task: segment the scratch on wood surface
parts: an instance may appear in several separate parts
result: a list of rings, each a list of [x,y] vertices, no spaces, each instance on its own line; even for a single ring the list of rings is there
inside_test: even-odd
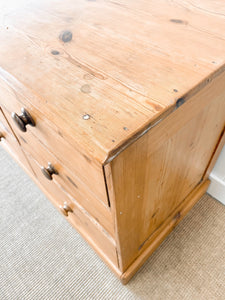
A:
[[[94,68],[89,67],[88,65],[81,62],[77,59],[73,57],[67,52],[65,52],[65,59],[76,66],[89,73],[95,77],[101,80],[104,80],[108,78],[106,77],[93,69]]]
[[[178,24],[182,24],[187,25],[188,23],[189,22],[179,19],[170,19],[170,23],[171,22]]]

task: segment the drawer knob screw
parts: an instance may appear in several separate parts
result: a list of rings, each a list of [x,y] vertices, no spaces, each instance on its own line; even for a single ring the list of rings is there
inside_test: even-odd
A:
[[[35,123],[33,119],[29,113],[25,108],[21,108],[22,115],[19,115],[14,112],[12,114],[12,118],[17,126],[22,132],[26,132],[27,130],[26,126],[28,125],[35,126]]]
[[[68,216],[68,212],[73,212],[72,208],[66,203],[68,202],[64,202],[64,204],[59,206],[61,212],[66,216]]]
[[[48,166],[47,168],[43,167],[41,167],[41,170],[43,174],[48,180],[52,180],[53,178],[53,174],[57,174],[56,175],[58,174],[57,170],[53,167],[51,163],[49,161]]]

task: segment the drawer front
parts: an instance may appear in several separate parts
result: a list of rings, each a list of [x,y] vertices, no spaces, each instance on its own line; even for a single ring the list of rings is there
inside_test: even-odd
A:
[[[35,106],[35,101],[39,101],[34,96],[31,100],[24,97],[19,90],[16,91],[4,81],[0,78],[0,104],[3,108],[7,116],[11,121],[11,115],[13,111],[19,115],[21,114],[21,108],[25,108],[31,115],[35,123],[35,128],[27,124],[27,132],[21,132],[13,122],[11,122],[13,129],[20,141],[24,139],[28,140],[27,136],[31,133],[47,147],[50,151],[54,151],[54,155],[58,158],[60,162],[79,177],[81,181],[89,187],[96,196],[98,200],[108,206],[108,199],[106,191],[103,171],[101,165],[94,161],[92,161],[84,154],[80,152],[77,146],[70,144],[69,137],[65,138],[64,133],[62,133],[58,126],[57,126],[39,111]],[[57,117],[55,121],[55,124],[57,121]],[[30,145],[31,149],[34,147]]]
[[[96,222],[94,218],[91,217],[89,213],[71,198],[69,194],[66,193],[62,190],[60,185],[54,180],[50,181],[46,180],[41,171],[41,166],[28,152],[26,154],[35,173],[34,180],[43,191],[56,208],[58,209],[67,220],[88,242],[98,253],[104,259],[118,268],[117,256],[116,251],[115,240]],[[65,202],[67,205],[67,210],[63,209],[65,206]]]
[[[28,160],[24,154],[22,148],[21,148],[17,139],[13,132],[9,122],[7,120],[3,112],[1,106],[0,109],[0,145],[4,147],[14,158],[17,162],[21,164],[25,169],[32,173],[33,173],[33,171],[30,165]]]
[[[89,212],[105,229],[110,235],[114,237],[114,231],[112,215],[110,209],[104,205],[98,200],[93,192],[73,173],[68,169],[61,164],[58,160],[46,147],[37,140],[31,133],[20,139],[22,147],[25,151],[27,153],[35,159],[41,167],[48,168],[48,162],[53,166],[57,173],[52,175],[52,181],[46,178],[43,173],[41,174],[42,178],[42,183],[43,181],[47,184],[53,185],[55,184],[61,187],[65,192],[69,194],[74,201],[77,202]],[[32,145],[32,148],[29,146]]]

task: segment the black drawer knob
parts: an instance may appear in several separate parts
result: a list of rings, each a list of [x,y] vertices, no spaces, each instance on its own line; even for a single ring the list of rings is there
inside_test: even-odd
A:
[[[66,203],[68,202],[64,202],[64,204],[59,206],[60,211],[66,216],[68,216],[68,212],[73,212],[72,208]]]
[[[43,167],[41,167],[41,170],[43,174],[48,180],[52,180],[53,178],[53,174],[56,174],[57,176],[58,172],[57,171],[51,163],[48,163],[48,167],[47,168]]]
[[[21,131],[25,132],[27,131],[26,126],[28,125],[35,126],[35,123],[33,119],[29,113],[25,108],[22,108],[21,110],[22,114],[20,115],[19,115],[14,112],[12,114],[12,118],[17,126]]]

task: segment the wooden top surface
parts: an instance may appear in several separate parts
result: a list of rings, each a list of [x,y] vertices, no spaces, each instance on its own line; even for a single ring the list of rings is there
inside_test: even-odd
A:
[[[195,0],[139,0],[75,0],[41,0],[37,1],[19,0],[0,1],[0,76],[12,83],[16,79],[39,97],[40,101],[34,104],[49,118],[60,127],[61,131],[69,134],[70,142],[75,145],[102,163],[110,160],[132,141],[169,113],[175,109],[177,100],[181,98],[186,99],[205,84],[211,78],[224,70],[225,56],[225,0]],[[88,114],[90,118],[86,120],[82,117]],[[183,99],[177,105],[183,104]]]

